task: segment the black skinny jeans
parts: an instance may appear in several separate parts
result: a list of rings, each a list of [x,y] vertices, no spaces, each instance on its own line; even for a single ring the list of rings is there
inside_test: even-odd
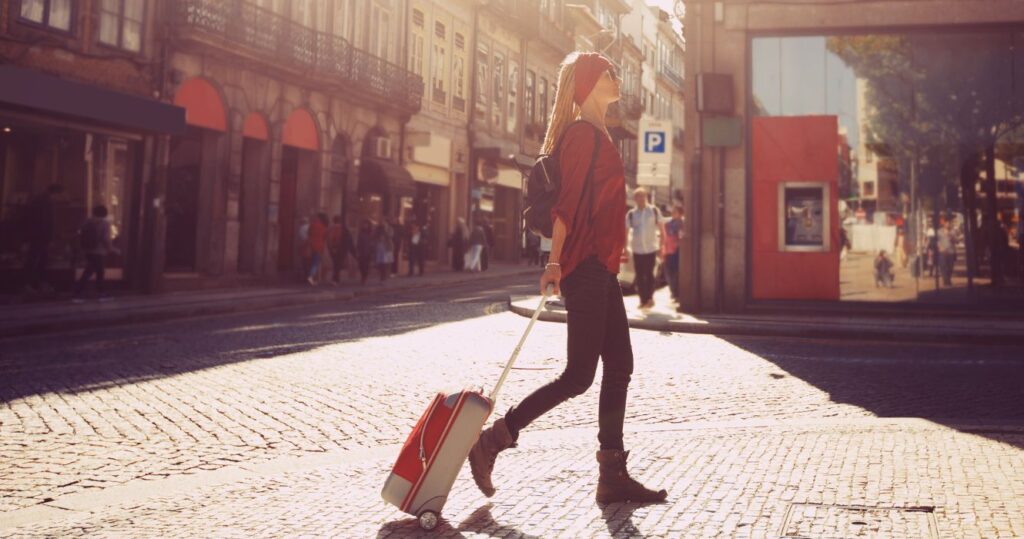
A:
[[[519,431],[547,412],[568,399],[583,394],[593,384],[599,356],[602,360],[603,373],[599,403],[599,442],[602,450],[623,450],[623,426],[628,387],[633,369],[633,358],[626,315],[620,287],[616,276],[610,273],[594,256],[586,260],[560,283],[567,310],[568,358],[565,370],[558,378],[536,390],[508,412],[505,419],[513,438],[518,438]]]
[[[653,298],[655,283],[654,270],[657,253],[650,253],[648,254],[634,254],[635,285],[641,303],[645,303]]]

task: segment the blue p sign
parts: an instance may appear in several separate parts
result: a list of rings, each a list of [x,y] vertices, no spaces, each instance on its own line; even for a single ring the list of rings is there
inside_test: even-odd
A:
[[[645,132],[645,152],[650,153],[665,153],[665,132],[653,131]]]

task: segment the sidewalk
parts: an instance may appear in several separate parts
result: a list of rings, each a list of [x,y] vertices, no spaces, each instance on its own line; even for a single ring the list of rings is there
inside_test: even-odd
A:
[[[106,326],[165,320],[197,316],[249,311],[330,301],[342,301],[354,298],[426,287],[449,286],[468,282],[537,273],[537,269],[528,266],[493,262],[488,271],[479,273],[454,272],[444,266],[435,266],[422,277],[408,277],[402,273],[381,283],[374,277],[363,287],[355,280],[344,281],[337,287],[325,284],[315,287],[305,285],[238,288],[168,293],[153,295],[133,295],[117,296],[102,302],[93,299],[80,303],[64,301],[0,306],[0,338],[28,335],[60,330],[93,328]]]
[[[636,295],[625,297],[625,304],[630,324],[633,328],[667,332],[726,335],[832,338],[858,340],[881,340],[925,342],[947,342],[989,344],[1024,344],[1024,320],[966,317],[916,317],[909,315],[903,317],[851,315],[842,314],[814,316],[785,315],[779,314],[693,315],[676,312],[667,288],[662,288],[655,293],[655,308],[648,310],[639,310]],[[509,298],[512,312],[528,317],[533,315],[541,296]],[[547,321],[566,322],[565,306],[559,301],[549,301],[539,319]]]

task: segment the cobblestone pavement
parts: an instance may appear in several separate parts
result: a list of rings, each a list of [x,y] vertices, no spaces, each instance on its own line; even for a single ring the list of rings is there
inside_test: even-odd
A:
[[[416,526],[379,500],[378,492],[395,449],[437,388],[492,385],[526,322],[502,307],[504,296],[532,292],[533,279],[518,278],[498,286],[483,283],[352,302],[0,342],[0,535],[255,535],[416,536]],[[637,361],[627,418],[637,475],[671,489],[671,504],[647,507],[593,505],[597,388],[544,416],[527,431],[520,449],[499,461],[499,482],[508,487],[487,504],[463,476],[446,508],[448,536],[747,536],[1024,537],[1024,449],[1022,349],[733,338],[633,331]],[[503,394],[504,407],[557,374],[564,360],[564,325],[539,324]],[[131,492],[101,501],[110,492]]]

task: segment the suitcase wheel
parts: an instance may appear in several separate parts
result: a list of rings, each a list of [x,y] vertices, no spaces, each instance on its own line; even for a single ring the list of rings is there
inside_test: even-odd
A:
[[[436,528],[440,519],[436,512],[430,510],[421,512],[418,516],[418,521],[421,528],[428,531]]]

